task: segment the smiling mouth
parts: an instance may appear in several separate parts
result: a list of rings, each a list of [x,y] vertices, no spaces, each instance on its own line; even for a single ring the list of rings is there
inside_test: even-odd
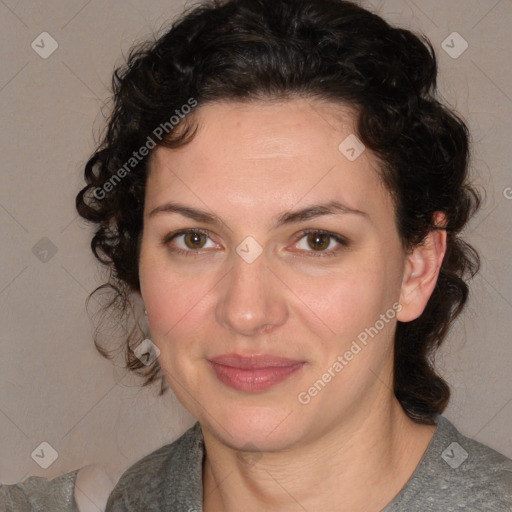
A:
[[[265,390],[285,380],[290,377],[305,365],[305,361],[300,361],[268,355],[262,355],[242,356],[235,354],[230,354],[211,358],[208,363],[213,370],[215,375],[221,382],[230,387],[242,391],[255,392]]]

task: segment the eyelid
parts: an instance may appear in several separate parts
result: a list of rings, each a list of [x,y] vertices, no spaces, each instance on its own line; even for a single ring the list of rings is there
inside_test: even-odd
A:
[[[345,248],[349,246],[349,241],[347,238],[340,234],[325,230],[316,228],[311,228],[300,231],[297,236],[294,244],[298,243],[301,239],[310,234],[316,234],[325,235],[336,241],[339,244],[337,245]],[[336,248],[328,250],[320,251],[315,251],[313,250],[305,251],[302,250],[298,252],[303,252],[313,257],[324,257],[335,256],[340,252],[340,247],[336,247]]]
[[[309,228],[301,231],[296,235],[293,244],[297,244],[301,239],[310,234],[316,234],[325,235],[336,241],[340,247],[348,247],[349,243],[348,239],[342,235],[325,230],[316,228]],[[172,232],[165,236],[161,242],[163,246],[169,246],[171,241],[179,236],[193,233],[202,234],[206,236],[213,241],[211,234],[208,230],[197,228],[185,228]],[[340,249],[338,246],[337,248],[328,250],[329,251],[299,250],[298,252],[306,253],[314,257],[321,257],[336,256]],[[188,255],[200,256],[205,252],[209,252],[211,249],[186,250],[179,248],[171,248],[172,252]]]
[[[189,234],[202,234],[209,238],[209,239],[213,241],[211,234],[208,230],[197,228],[185,228],[170,233],[164,237],[161,243],[165,246],[169,245],[171,241],[179,236]],[[203,249],[195,250],[188,250],[186,251],[182,249],[177,248],[176,252],[198,253]]]

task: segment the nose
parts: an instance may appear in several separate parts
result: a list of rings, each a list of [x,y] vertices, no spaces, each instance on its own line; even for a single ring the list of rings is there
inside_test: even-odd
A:
[[[219,296],[215,311],[217,320],[224,328],[244,336],[251,336],[272,331],[286,322],[288,315],[285,286],[281,280],[277,278],[268,266],[263,252],[254,262],[249,263],[235,253],[233,266],[225,278],[221,282]]]

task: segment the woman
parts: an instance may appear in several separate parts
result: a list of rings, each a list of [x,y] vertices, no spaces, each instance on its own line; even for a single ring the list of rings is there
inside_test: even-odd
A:
[[[92,246],[95,256],[112,270],[105,288],[115,292],[110,306],[125,314],[141,298],[152,341],[135,328],[126,341],[127,366],[145,376],[147,384],[159,379],[164,393],[167,384],[198,422],[180,438],[143,458],[124,473],[106,503],[108,512],[152,510],[224,512],[239,511],[367,511],[512,510],[512,460],[461,434],[442,414],[449,400],[449,386],[434,370],[431,359],[467,300],[469,280],[478,270],[478,254],[458,236],[480,203],[468,177],[468,132],[463,120],[436,99],[437,64],[431,44],[348,1],[330,0],[225,0],[205,3],[189,11],[153,44],[135,51],[114,79],[114,109],[105,139],[85,168],[86,186],[76,198],[79,215],[96,225]]]

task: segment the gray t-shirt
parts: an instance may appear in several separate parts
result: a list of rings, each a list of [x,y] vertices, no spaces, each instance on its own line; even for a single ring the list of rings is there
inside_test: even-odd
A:
[[[437,512],[472,511],[512,512],[512,460],[483,444],[464,436],[442,414],[436,417],[437,428],[418,466],[399,494],[381,512]],[[202,512],[202,469],[204,453],[204,446],[201,428],[198,422],[175,441],[157,450],[137,462],[124,473],[109,497],[105,512]]]

